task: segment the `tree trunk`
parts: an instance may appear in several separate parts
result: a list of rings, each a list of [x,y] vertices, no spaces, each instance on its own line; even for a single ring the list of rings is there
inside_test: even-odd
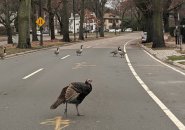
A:
[[[31,4],[31,0],[20,0],[20,3],[18,13],[18,24],[19,22],[18,26],[19,34],[18,44],[18,48],[31,48],[30,37],[30,16]]]
[[[147,43],[152,42],[152,28],[153,30],[152,25],[153,27],[152,21],[153,23],[151,15],[147,14],[146,14],[144,15],[145,19],[144,22],[145,20],[145,25],[144,23],[145,26],[144,31],[148,32],[147,33],[147,41],[145,42],[149,42]],[[150,14],[151,14],[151,13],[150,12]]]
[[[54,15],[51,11],[49,14],[49,26],[50,30],[51,40],[54,40],[55,38],[55,33],[54,20]]]
[[[63,25],[61,16],[58,16],[60,15],[56,13],[57,18],[59,22],[60,28],[60,35],[64,34],[63,33]]]
[[[178,17],[178,13],[177,9],[174,9],[174,19],[176,27],[178,24],[179,26]]]
[[[81,6],[80,19],[80,24],[79,37],[80,40],[84,40],[84,30],[83,26],[84,20],[84,0],[81,0]]]
[[[124,14],[126,13],[122,12],[121,17],[121,32],[125,31],[124,30],[124,25],[123,27],[124,23]]]
[[[164,30],[165,32],[169,32],[170,31],[169,28],[169,10],[168,10],[171,5],[173,1],[174,0],[163,0],[163,16],[164,26]]]
[[[60,22],[60,35],[63,35],[63,24],[64,23]]]
[[[66,4],[68,4],[67,0],[63,0],[63,10],[62,8],[63,12],[62,10],[63,14],[63,20],[62,18],[63,24],[63,41],[66,42],[70,42],[69,33],[69,26],[68,11],[68,5]]]
[[[100,37],[104,37],[104,9],[106,1],[107,0],[102,1],[102,3],[100,5],[100,18],[99,16],[100,22],[100,29],[99,32],[100,30],[99,34],[100,32]]]
[[[164,30],[165,32],[169,32],[169,13],[167,12],[163,12],[163,16],[164,26]]]
[[[37,32],[37,27],[36,22],[37,16],[36,11],[36,7],[33,0],[31,2],[32,11],[31,15],[32,14],[31,18],[32,22],[31,24],[32,26],[32,41],[38,41]]]
[[[164,39],[163,28],[162,19],[163,21],[162,16],[163,15],[162,8],[162,4],[161,2],[163,1],[159,0],[154,0],[152,1],[153,7],[153,36],[152,40],[153,38],[153,43],[152,48],[158,48],[165,47]]]
[[[7,31],[8,40],[8,44],[12,44],[13,43],[12,36],[12,30],[10,25],[7,25],[6,29]]]
[[[5,25],[6,29],[8,38],[8,44],[12,44],[13,43],[12,38],[12,31],[11,27],[10,23],[11,25],[10,18],[9,10],[10,12],[7,0],[5,0],[5,11],[6,9],[5,14],[6,12],[5,17],[5,21],[6,27]]]
[[[51,0],[48,0],[48,4],[49,18],[49,27],[51,39],[52,40],[56,39],[55,38],[55,33],[54,20],[54,14],[52,10],[51,4]]]
[[[104,37],[104,18],[102,16],[100,19],[100,25],[99,32],[100,30],[99,34],[100,32],[100,37]]]

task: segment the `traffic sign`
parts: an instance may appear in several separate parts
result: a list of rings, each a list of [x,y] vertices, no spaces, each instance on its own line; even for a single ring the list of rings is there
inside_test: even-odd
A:
[[[41,27],[45,22],[45,20],[41,17],[40,17],[36,20],[36,24]]]

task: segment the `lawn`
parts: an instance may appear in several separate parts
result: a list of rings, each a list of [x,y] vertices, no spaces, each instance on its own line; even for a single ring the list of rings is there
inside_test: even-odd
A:
[[[173,55],[175,56],[169,56],[168,59],[169,60],[175,61],[180,60],[185,60],[185,56],[181,55],[183,56],[177,56]]]

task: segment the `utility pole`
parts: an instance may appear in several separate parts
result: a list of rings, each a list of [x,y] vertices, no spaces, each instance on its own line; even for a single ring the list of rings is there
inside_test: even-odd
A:
[[[76,34],[75,30],[76,32],[75,27],[75,4],[74,0],[73,1],[73,12],[74,24],[74,41],[76,41],[76,35],[75,32]]]
[[[40,37],[40,46],[43,46],[43,28],[44,27],[40,26],[40,34],[41,32]],[[42,4],[41,0],[39,0],[39,16],[42,17]]]

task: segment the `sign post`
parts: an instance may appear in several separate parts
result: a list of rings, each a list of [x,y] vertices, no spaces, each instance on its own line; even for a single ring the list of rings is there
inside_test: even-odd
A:
[[[43,29],[42,27],[45,23],[45,20],[41,17],[40,17],[36,20],[36,24],[40,27],[40,34],[41,32],[40,37],[40,44],[42,47],[43,43],[43,37],[42,33]]]

